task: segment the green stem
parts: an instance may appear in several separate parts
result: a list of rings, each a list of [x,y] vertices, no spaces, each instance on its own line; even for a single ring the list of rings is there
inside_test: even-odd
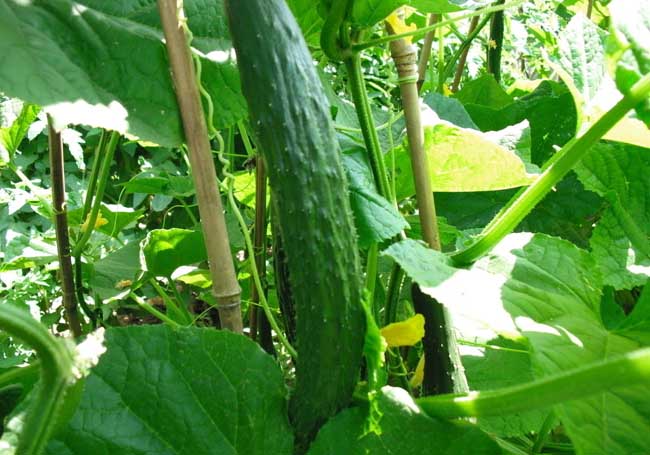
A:
[[[550,433],[553,429],[557,423],[557,419],[554,412],[550,412],[544,421],[540,430],[538,433],[531,451],[532,454],[537,454],[541,453],[543,447]]]
[[[82,223],[86,218],[91,209],[93,199],[96,190],[100,167],[102,162],[101,158],[103,150],[106,146],[106,142],[109,134],[106,130],[102,130],[102,132],[98,144],[95,149],[95,158],[89,179],[89,181],[81,217]]]
[[[437,30],[438,32],[438,59],[437,63],[438,77],[438,83],[437,92],[441,94],[444,93],[444,84],[446,80],[444,57],[444,30],[442,27]]]
[[[378,243],[373,243],[368,249],[366,265],[366,278],[365,289],[367,289],[369,302],[374,302],[374,296],[376,284],[377,277],[378,263]],[[375,306],[373,304],[373,314],[376,314],[375,310]]]
[[[149,282],[163,300],[171,315],[181,325],[189,325],[192,323],[192,319],[187,310],[183,311],[184,308],[181,308],[182,303],[179,299],[178,305],[173,299],[168,296],[166,291],[158,283],[155,278],[151,278]],[[174,287],[174,281],[170,278],[168,278],[169,283]]]
[[[30,382],[35,382],[35,378],[40,367],[40,360],[36,360],[26,366],[22,367],[14,367],[0,374],[0,389],[15,384]]]
[[[450,74],[453,67],[457,64],[455,76],[450,91],[455,92],[458,90],[466,62],[470,47],[473,41],[489,21],[490,16],[486,16],[479,24],[479,16],[475,16],[472,20],[470,26],[467,36],[455,53],[452,58],[447,64],[445,68],[445,78]]]
[[[176,329],[181,327],[181,325],[166,315],[155,308],[133,292],[130,292],[129,297],[135,301],[140,307],[155,317],[167,324],[171,327]]]
[[[389,190],[389,186],[378,136],[375,128],[361,67],[361,63],[359,55],[355,55],[345,60],[348,72],[350,93],[353,99],[363,136],[378,193],[385,198],[390,199]]]
[[[236,218],[243,234],[247,253],[250,259],[251,273],[259,298],[259,304],[261,305],[271,327],[276,333],[279,340],[293,359],[297,359],[297,352],[292,346],[279,326],[272,313],[264,292],[256,262],[253,258],[255,258],[255,252],[249,231],[245,221],[236,203],[233,192],[234,188],[234,175],[229,172],[229,161],[223,157],[225,146],[222,136],[217,133],[216,138],[219,144],[219,149],[217,153],[218,159],[222,163],[223,167],[222,171],[226,179],[227,193],[228,204]]]
[[[405,277],[405,273],[396,261],[393,265],[389,279],[386,297],[386,302],[384,318],[384,326],[396,321],[396,316],[398,303],[403,281]]]
[[[597,141],[601,138],[633,108],[646,98],[650,92],[650,75],[646,75],[631,88],[628,94],[586,131],[583,135],[568,142],[545,166],[543,172],[534,183],[517,195],[506,208],[484,230],[477,239],[468,247],[452,255],[453,262],[458,265],[471,263],[490,250],[519,224],[523,219],[570,170],[576,165]]]
[[[566,401],[584,398],[596,393],[601,393],[613,388],[629,386],[650,381],[650,348],[645,348],[611,359],[595,363],[524,384],[483,392],[470,392],[466,394],[453,394],[425,397],[417,400],[417,404],[430,416],[446,418],[500,416],[552,406]]]
[[[85,246],[90,238],[95,226],[96,221],[99,213],[103,196],[109,176],[114,153],[120,137],[118,132],[112,132],[103,151],[103,158],[99,174],[96,194],[94,196],[92,207],[87,219],[83,220],[85,227],[73,250],[72,254],[76,257],[81,255]]]
[[[412,31],[399,34],[385,36],[380,38],[356,44],[351,47],[351,50],[356,53],[366,49],[380,45],[403,38],[412,37],[416,38],[424,35],[428,32],[451,24],[462,20],[476,16],[495,12],[518,6],[524,3],[527,0],[516,0],[502,5],[493,6],[481,9],[449,19]]]
[[[41,363],[41,378],[36,390],[36,394],[28,409],[23,425],[16,450],[16,455],[39,455],[44,450],[56,423],[56,414],[63,400],[66,389],[74,382],[72,354],[64,341],[51,335],[44,326],[32,318],[30,314],[10,305],[6,304],[0,306],[0,328],[13,336],[21,339],[35,350]]]
[[[344,49],[340,44],[340,34],[343,29],[344,22],[352,5],[353,0],[334,0],[321,31],[321,48],[327,57],[335,61],[341,61],[349,57],[350,49]]]

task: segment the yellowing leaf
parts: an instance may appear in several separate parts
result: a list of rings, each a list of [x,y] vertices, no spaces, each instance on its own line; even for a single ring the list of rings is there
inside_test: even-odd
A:
[[[421,340],[424,335],[424,317],[420,314],[416,314],[416,315],[404,321],[390,324],[382,328],[380,332],[382,336],[386,341],[389,347],[406,346],[412,346]]]
[[[423,381],[424,372],[425,364],[425,358],[424,353],[420,358],[420,359],[417,365],[413,377],[410,379],[409,383],[413,388],[419,386]]]
[[[400,34],[409,32],[413,31],[417,28],[415,24],[407,25],[403,19],[410,14],[405,14],[402,8],[398,8],[385,19],[387,23],[394,34]],[[410,45],[412,42],[412,37],[406,37],[405,39]]]
[[[101,213],[98,213],[98,215],[96,219],[95,224],[93,229],[96,229],[109,223],[109,221],[103,217]],[[88,229],[90,218],[87,218],[85,222],[83,223],[81,227],[81,231],[84,232]]]

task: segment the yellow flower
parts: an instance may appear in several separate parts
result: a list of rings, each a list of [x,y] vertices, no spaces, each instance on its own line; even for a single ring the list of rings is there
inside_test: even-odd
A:
[[[96,219],[95,224],[93,229],[96,229],[109,223],[109,221],[103,217],[101,213],[98,213],[98,215]],[[90,221],[90,217],[88,217],[84,222],[81,227],[81,231],[84,232],[88,229],[88,226]]]
[[[382,328],[380,332],[383,338],[386,340],[388,347],[407,346],[412,346],[421,340],[424,335],[424,317],[420,314],[416,314],[416,315],[404,321],[390,324]]]
[[[410,11],[405,8],[398,8],[385,19],[385,20],[394,34],[399,34],[409,32],[414,30],[417,28],[415,24],[406,25],[405,20],[410,15],[412,11]],[[412,37],[406,37],[405,39],[410,45],[412,42]]]

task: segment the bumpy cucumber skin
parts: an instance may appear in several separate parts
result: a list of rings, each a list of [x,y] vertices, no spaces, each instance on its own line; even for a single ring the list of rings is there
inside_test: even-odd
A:
[[[290,406],[290,412],[299,445],[306,443],[326,420],[348,404],[358,378],[365,328],[364,316],[360,301],[361,277],[356,237],[346,182],[327,100],[300,30],[284,0],[232,0],[226,3],[244,96],[248,100],[249,113],[267,168],[274,206],[287,258],[290,284],[296,308],[296,385]]]

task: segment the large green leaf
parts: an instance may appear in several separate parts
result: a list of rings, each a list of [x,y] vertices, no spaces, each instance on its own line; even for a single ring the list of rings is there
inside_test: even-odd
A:
[[[409,226],[403,216],[383,197],[373,190],[374,184],[371,172],[365,158],[365,149],[358,152],[344,154],[342,163],[346,171],[350,192],[350,200],[359,239],[359,245],[363,248],[390,238],[398,234]]]
[[[175,228],[171,229],[158,229],[150,231],[141,246],[141,263],[142,269],[155,276],[169,277],[180,266],[193,264],[205,260],[207,256],[202,232],[185,229]]]
[[[609,58],[613,67],[617,86],[624,95],[642,76],[650,73],[650,20],[650,10],[644,2],[631,2],[624,0],[613,0],[608,6],[611,13],[611,32],[607,50]],[[639,104],[636,109],[637,115],[650,127],[650,96],[645,101]]]
[[[500,449],[494,441],[474,426],[469,424],[456,423],[430,418],[420,411],[410,395],[402,389],[385,386],[377,398],[380,411],[382,415],[379,421],[379,432],[366,432],[367,411],[359,407],[348,409],[333,418],[323,427],[309,450],[308,455],[343,454],[355,455],[370,454],[376,455],[389,454],[417,455],[425,453],[434,453],[440,455],[454,455],[464,453],[470,450],[473,455],[501,454]]]
[[[577,118],[576,110],[573,98],[566,86],[552,81],[542,81],[533,92],[516,100],[497,85],[492,76],[484,76],[467,84],[456,95],[481,131],[495,131],[528,120],[531,130],[531,157],[534,164],[541,165],[555,152],[556,148],[563,145],[575,135]]]
[[[572,172],[559,183],[531,212],[517,227],[515,231],[536,232],[557,236],[569,240],[582,247],[586,247],[592,232],[594,221],[602,210],[603,200],[596,194],[585,189]],[[436,208],[439,213],[447,218],[449,223],[461,230],[483,228],[510,199],[516,192],[512,190],[490,192],[439,193],[435,196]]]
[[[123,455],[158,454],[288,454],[292,453],[292,436],[287,417],[286,389],[281,372],[274,360],[257,345],[241,335],[210,329],[188,328],[173,330],[165,326],[143,326],[106,330],[106,351],[87,379],[79,407],[65,431],[49,443],[46,453],[60,455],[113,453]]]
[[[619,289],[625,289],[644,284],[650,274],[650,200],[647,196],[650,192],[650,149],[642,148],[624,144],[613,144],[601,143],[594,147],[575,169],[585,187],[603,196],[609,204],[597,224],[590,241],[593,253],[603,271],[604,283]]]
[[[424,127],[424,146],[427,154],[432,190],[438,192],[488,191],[524,186],[533,182],[536,176],[527,173],[525,165],[515,152],[518,140],[512,140],[513,130],[505,131],[500,134],[493,133],[489,134],[474,130],[457,127],[446,122],[441,122],[434,125]],[[409,154],[405,145],[396,150],[396,188],[398,201],[415,193]],[[518,139],[525,139],[523,129],[518,129]],[[500,142],[511,146],[506,149]]]
[[[82,124],[112,129],[167,146],[178,146],[184,139],[161,31],[143,18],[151,18],[156,11],[155,1],[86,2],[89,6],[67,0],[31,1],[8,0],[0,4],[0,53],[4,58],[0,74],[0,90],[8,94],[39,105],[54,116],[58,124]],[[196,40],[202,51],[202,83],[215,100],[215,127],[226,127],[246,115],[245,104],[240,94],[238,74],[228,46],[224,47],[225,29],[210,25],[210,21],[224,22],[219,2],[207,9],[200,0],[186,2],[188,11],[193,12],[193,21],[206,38]]]
[[[448,307],[455,325],[460,328],[464,338],[473,333],[477,341],[495,338],[495,334],[514,339],[525,337],[530,347],[533,376],[540,378],[637,349],[644,342],[631,331],[605,329],[600,313],[602,278],[592,255],[565,241],[542,235],[513,234],[505,238],[490,255],[478,261],[468,270],[452,268],[441,255],[430,250],[421,251],[414,260],[410,254],[393,255],[389,249],[388,253],[397,260],[426,293],[436,298]],[[644,453],[650,443],[650,386],[635,386],[613,392],[599,393],[588,399],[576,400],[554,407],[579,455],[623,455]],[[431,272],[423,274],[423,266]]]

